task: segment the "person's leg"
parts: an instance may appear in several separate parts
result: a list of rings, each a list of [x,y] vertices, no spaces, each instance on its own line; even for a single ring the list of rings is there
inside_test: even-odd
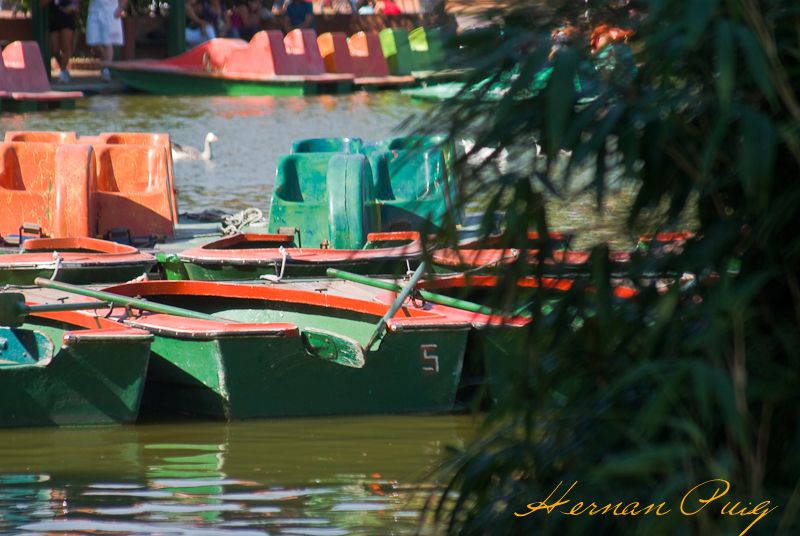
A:
[[[55,58],[60,66],[60,31],[52,31],[49,33],[50,43],[50,50],[51,56]],[[48,72],[50,66],[48,63]]]
[[[61,72],[68,72],[68,64],[70,59],[74,33],[72,29],[64,28],[58,34],[58,39],[59,43],[58,48],[59,54],[57,58]]]
[[[101,49],[102,57],[102,61],[109,62],[113,61],[113,56],[114,52],[112,44],[104,44]]]

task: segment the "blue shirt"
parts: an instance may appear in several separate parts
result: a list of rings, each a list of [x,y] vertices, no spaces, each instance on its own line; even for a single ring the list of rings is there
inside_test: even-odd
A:
[[[298,3],[293,1],[286,6],[285,14],[288,18],[291,26],[296,27],[302,25],[308,15],[313,15],[313,8],[311,3],[304,1]]]

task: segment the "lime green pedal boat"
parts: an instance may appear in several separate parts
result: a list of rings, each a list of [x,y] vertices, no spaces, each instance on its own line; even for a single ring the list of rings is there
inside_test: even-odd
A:
[[[17,293],[2,293],[0,297],[0,323],[8,325],[0,328],[0,427],[19,427],[117,424],[134,422],[138,415],[149,359],[152,336],[148,332],[125,327],[111,321],[75,312],[57,312],[59,304],[53,306],[54,312],[25,315],[24,295]]]

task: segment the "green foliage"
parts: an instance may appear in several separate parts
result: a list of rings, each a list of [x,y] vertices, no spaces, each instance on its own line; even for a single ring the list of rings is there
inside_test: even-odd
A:
[[[740,533],[754,519],[718,515],[726,500],[770,501],[780,507],[756,523],[749,534],[796,534],[800,526],[800,251],[797,226],[800,203],[800,54],[796,45],[800,29],[800,4],[787,0],[657,0],[629,2],[550,0],[518,2],[502,16],[502,30],[481,30],[461,36],[459,44],[475,70],[463,92],[424,117],[429,129],[447,128],[454,141],[470,134],[480,146],[498,148],[480,167],[458,160],[465,178],[461,201],[505,211],[505,245],[523,249],[526,229],[548,230],[547,196],[569,200],[593,191],[599,209],[623,187],[636,190],[627,215],[630,229],[653,231],[683,225],[688,211],[696,215],[696,237],[674,255],[650,255],[623,275],[640,291],[634,300],[614,300],[605,244],[595,245],[591,275],[571,290],[549,315],[539,309],[545,297],[530,305],[535,321],[520,352],[522,366],[505,402],[490,410],[477,441],[452,455],[442,471],[450,483],[444,494],[430,497],[428,514],[452,534],[608,533],[613,534]],[[580,482],[570,495],[575,501],[668,503],[674,512],[664,517],[568,516],[538,512],[518,519],[528,503],[542,500],[561,482]],[[716,478],[729,480],[732,491],[694,517],[677,514],[680,497],[694,485]],[[597,58],[588,47],[590,30],[601,22],[634,29],[629,45],[612,45],[613,61],[596,70]],[[552,31],[568,20],[578,33],[550,57]],[[503,275],[508,285],[498,296],[513,294],[512,283],[528,267],[512,264]],[[503,174],[492,172],[503,149],[516,158]],[[650,274],[693,274],[687,286],[675,278],[656,281]],[[533,87],[538,73],[552,67],[544,88]],[[509,89],[499,98],[489,92],[499,84]]]

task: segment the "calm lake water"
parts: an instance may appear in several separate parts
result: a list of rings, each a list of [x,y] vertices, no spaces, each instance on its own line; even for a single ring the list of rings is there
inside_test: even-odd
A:
[[[0,533],[47,534],[183,534],[195,536],[210,534],[273,534],[319,536],[345,535],[414,534],[425,495],[436,482],[429,476],[447,445],[461,446],[475,426],[471,416],[386,416],[363,418],[304,419],[215,423],[140,424],[135,426],[0,431]]]
[[[437,484],[430,475],[448,445],[462,445],[476,425],[470,416],[386,416],[382,417],[251,421],[231,424],[208,422],[156,423],[132,426],[65,429],[0,430],[0,533],[47,534],[238,534],[276,534],[313,536],[415,534],[424,494]],[[19,115],[0,114],[0,130],[73,130],[81,134],[115,131],[167,132],[179,143],[200,147],[206,132],[213,132],[221,138],[213,147],[213,162],[175,162],[179,210],[194,212],[212,207],[232,211],[254,206],[267,210],[278,156],[289,151],[292,140],[302,137],[357,136],[370,140],[388,138],[405,118],[424,109],[396,93],[358,94],[337,97],[293,98],[172,98],[137,95],[92,97],[79,104],[77,110]]]
[[[280,420],[239,423],[167,423],[108,428],[0,430],[0,533],[47,534],[275,534],[312,536],[414,534],[425,493],[439,484],[430,475],[448,445],[460,446],[477,426],[471,416],[395,416],[387,417]],[[184,98],[140,96],[109,96],[88,98],[74,110],[20,115],[0,114],[0,130],[72,130],[84,135],[113,131],[169,132],[175,142],[200,147],[207,131],[218,135],[213,162],[175,162],[179,209],[190,213],[212,208],[233,211],[252,206],[267,210],[278,156],[288,152],[294,138],[356,136],[372,141],[394,135],[401,121],[426,109],[401,95],[390,93],[356,93],[348,96],[303,98]],[[589,238],[619,237],[619,202],[598,213],[591,195],[585,200],[554,208],[555,228],[587,232]]]

